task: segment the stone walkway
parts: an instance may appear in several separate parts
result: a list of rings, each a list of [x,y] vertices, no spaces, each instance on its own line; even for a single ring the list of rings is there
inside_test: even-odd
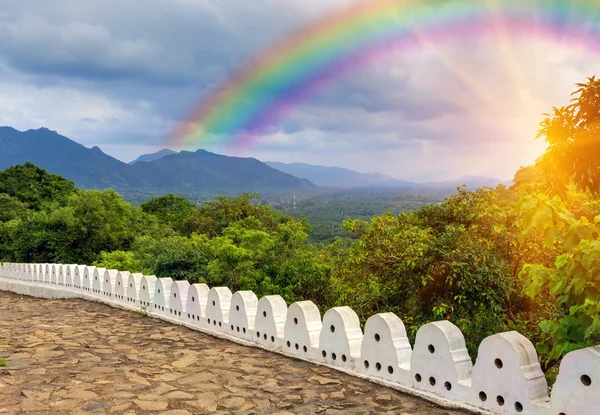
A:
[[[7,365],[0,368],[0,414],[154,414],[177,415],[204,414],[322,414],[327,415],[362,414],[467,415],[460,411],[441,409],[425,401],[325,368],[211,337],[207,335],[137,314],[82,300],[44,300],[0,292],[0,358],[4,358]]]

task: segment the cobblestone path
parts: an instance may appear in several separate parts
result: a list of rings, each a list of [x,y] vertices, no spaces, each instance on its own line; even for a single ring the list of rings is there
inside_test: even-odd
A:
[[[467,415],[460,411],[442,409],[422,400],[325,368],[222,340],[182,327],[173,325],[135,313],[111,308],[105,305],[79,300],[49,300],[26,297],[0,291],[0,357],[6,361],[6,367],[0,367],[0,414],[154,414],[177,415],[204,414],[313,414],[336,415],[371,414],[418,415]]]

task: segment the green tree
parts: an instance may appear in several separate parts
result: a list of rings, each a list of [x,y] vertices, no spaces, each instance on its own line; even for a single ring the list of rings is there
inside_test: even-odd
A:
[[[12,197],[25,204],[29,209],[40,210],[52,203],[57,202],[62,203],[70,195],[75,192],[75,188],[74,183],[59,176],[60,175],[50,174],[45,170],[28,162],[23,165],[14,166],[0,172],[0,192]]]
[[[156,216],[160,222],[170,227],[180,233],[186,233],[186,222],[190,214],[194,211],[195,205],[186,198],[175,194],[170,194],[160,197],[154,197],[140,206],[143,211],[149,214]]]

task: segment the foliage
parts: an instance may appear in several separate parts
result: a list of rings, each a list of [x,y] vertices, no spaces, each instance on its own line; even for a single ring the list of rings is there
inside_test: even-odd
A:
[[[541,128],[538,133],[538,137],[544,137],[549,147],[537,163],[544,173],[544,184],[549,191],[564,197],[567,187],[572,183],[582,190],[586,190],[597,196],[600,192],[600,137],[600,80],[592,76],[587,83],[581,83],[577,84],[578,89],[572,94],[574,97],[570,105],[560,108],[553,108],[552,114],[546,114],[547,118],[541,123]]]
[[[94,266],[109,269],[126,270],[132,273],[144,273],[148,274],[151,272],[151,268],[144,268],[139,260],[137,260],[132,252],[118,250],[111,252],[101,251],[98,260],[91,264]]]
[[[592,222],[585,216],[575,217],[558,198],[549,198],[544,194],[524,198],[521,203],[521,208],[526,212],[523,235],[536,231],[544,235],[545,242],[550,250],[557,245],[562,253],[557,256],[552,267],[536,264],[527,264],[520,275],[526,281],[526,293],[532,298],[537,298],[545,292],[562,312],[560,318],[544,321],[539,324],[545,336],[538,349],[545,354],[547,361],[555,361],[570,351],[600,343],[600,234],[597,224],[600,220],[598,215]]]
[[[459,325],[471,338],[471,351],[475,352],[478,341],[501,328],[510,307],[516,307],[509,300],[515,293],[512,275],[512,262],[517,260],[511,253],[511,247],[518,243],[514,223],[514,211],[492,189],[481,189],[473,193],[460,188],[458,193],[437,205],[430,205],[412,213],[402,213],[397,216],[387,214],[373,219],[369,222],[358,220],[346,221],[344,226],[361,236],[346,249],[331,248],[335,259],[334,272],[336,283],[340,288],[340,300],[354,308],[363,320],[375,312],[394,311],[415,331],[420,325],[432,320],[450,319]],[[521,301],[519,305],[523,309],[526,305]]]
[[[196,205],[184,197],[172,194],[169,194],[164,196],[151,198],[151,200],[141,204],[141,208],[144,212],[156,216],[160,223],[162,223],[181,233],[185,233],[186,220],[191,213]]]
[[[141,209],[124,202],[118,194],[110,189],[105,191],[79,191],[70,195],[63,206],[53,205],[47,210],[35,212],[17,221],[7,222],[2,229],[10,241],[10,247],[3,250],[5,259],[24,262],[79,263],[92,263],[102,251],[129,250],[137,236],[158,229],[155,221],[144,215]]]
[[[0,194],[0,222],[7,222],[11,220],[17,219],[26,215],[28,211],[27,205],[19,200],[6,194]]]
[[[21,202],[29,209],[38,210],[54,202],[61,202],[69,195],[75,192],[75,188],[74,184],[58,175],[50,174],[45,170],[38,167],[29,162],[22,165],[14,166],[0,172],[0,194],[4,194]]]

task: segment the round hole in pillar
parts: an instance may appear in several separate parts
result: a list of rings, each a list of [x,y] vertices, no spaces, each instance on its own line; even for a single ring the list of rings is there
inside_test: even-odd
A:
[[[118,283],[119,287],[121,284],[120,280]],[[160,293],[160,290],[159,291]]]
[[[265,317],[266,319],[267,315],[266,311],[263,311],[263,317]]]
[[[162,311],[165,311],[164,305],[162,308]]]
[[[286,344],[289,349],[291,346],[291,342],[289,341],[287,341]]]
[[[452,388],[452,384],[449,382],[447,380],[444,384],[445,389],[448,391],[450,391]]]
[[[327,357],[327,354],[325,350],[323,350],[322,353],[322,357],[325,358]]]
[[[303,350],[306,354],[308,350],[307,347],[307,346],[303,346]]]
[[[142,289],[145,290],[145,286],[142,286]]]
[[[431,386],[435,386],[436,384],[436,379],[434,377],[430,377],[429,380],[429,382]]]
[[[295,349],[298,350],[299,350],[299,344],[297,343],[295,343]]]
[[[501,359],[497,358],[496,358],[494,362],[496,367],[499,369],[503,368],[503,361]]]
[[[174,298],[176,298],[176,293],[172,293],[174,294]]]
[[[271,336],[271,342],[273,342],[274,344],[275,340],[274,336]]]
[[[238,332],[240,332],[240,328],[238,325],[236,328],[237,333]]]
[[[219,327],[223,326],[222,325],[221,321],[220,323],[219,321]]]
[[[421,382],[422,380],[422,379],[421,375],[417,373],[415,376],[415,380],[418,382]]]
[[[191,302],[195,302],[195,297],[192,296],[191,300],[193,301]]]
[[[256,334],[257,337],[260,338],[260,332],[257,331]]]
[[[337,357],[336,353],[332,353],[331,356],[334,361],[338,358]]]
[[[333,325],[330,326],[330,330],[333,334],[335,331],[335,326]]]
[[[567,415],[563,412],[561,412],[557,415]],[[519,412],[520,412],[520,411],[519,410]]]
[[[380,336],[377,332],[374,336],[375,339],[378,343],[380,340]]]
[[[233,332],[234,328],[234,325],[230,325],[230,328]]]
[[[487,400],[487,396],[485,392],[484,391],[480,391],[479,394],[479,399],[483,402],[485,402]]]
[[[181,316],[181,311],[180,312],[179,310],[178,315]],[[134,301],[135,303],[135,300]]]
[[[591,377],[585,374],[580,377],[580,379],[581,383],[585,386],[590,386],[592,382]]]
[[[213,325],[216,326],[216,322],[217,324],[216,320],[213,320]]]
[[[298,325],[296,324],[298,324],[298,319],[296,318],[294,318],[294,324]]]
[[[239,305],[236,305],[236,311],[239,311]]]
[[[268,336],[267,335],[265,332],[263,335],[263,339],[266,341]]]
[[[215,306],[216,306],[216,302],[214,301],[212,301],[212,305]]]
[[[365,369],[368,369],[370,365],[368,361],[369,360],[364,360],[363,364],[364,364]]]
[[[503,406],[505,403],[505,401],[503,397],[504,396],[498,395],[496,399],[497,402],[499,406]]]
[[[381,370],[382,366],[378,361],[376,364],[376,370],[379,371]]]
[[[192,316],[188,313],[187,317],[188,315],[188,319],[192,318],[190,317]]]
[[[159,294],[161,292],[159,288],[158,291]]]
[[[428,350],[431,354],[435,353],[435,347],[431,344],[429,345],[428,346]]]
[[[106,283],[108,283],[108,279],[106,279]]]
[[[244,328],[242,329],[244,334],[246,333],[246,328]]]
[[[200,321],[200,317],[198,314],[197,319],[199,321]]]
[[[389,374],[393,374],[394,372],[394,368],[392,366],[388,366],[388,368],[387,369]]]

